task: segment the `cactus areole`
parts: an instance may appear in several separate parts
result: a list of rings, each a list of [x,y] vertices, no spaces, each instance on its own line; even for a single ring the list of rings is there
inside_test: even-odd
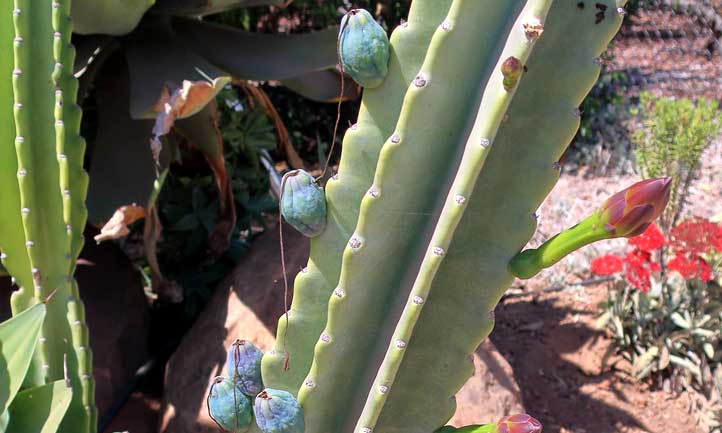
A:
[[[388,72],[388,65],[390,54],[388,37],[385,31],[374,19],[369,12],[363,9],[353,9],[344,16],[341,23],[338,44],[339,57],[344,70],[360,85],[365,88],[373,88],[379,86],[384,80]]]

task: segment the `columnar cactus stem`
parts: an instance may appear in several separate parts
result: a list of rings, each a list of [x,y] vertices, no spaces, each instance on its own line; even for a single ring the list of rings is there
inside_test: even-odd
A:
[[[400,349],[397,342],[410,341],[414,328],[424,306],[423,300],[428,298],[432,283],[464,213],[466,202],[472,195],[477,180],[523,71],[523,65],[528,58],[536,41],[543,31],[543,24],[553,0],[529,0],[513,27],[495,70],[483,91],[481,103],[459,167],[412,288],[386,353],[355,429],[359,433],[374,429],[403,359],[405,351]],[[453,24],[460,13],[464,13],[465,4],[460,2],[453,5],[446,22],[451,24],[444,31],[451,32],[455,31]]]
[[[265,353],[262,364],[264,383],[269,387],[296,393],[306,377],[313,359],[313,349],[325,325],[329,299],[339,279],[342,253],[357,223],[360,201],[373,181],[374,170],[380,149],[395,127],[406,90],[422,63],[432,35],[447,13],[452,0],[415,0],[409,13],[408,22],[394,30],[390,39],[391,55],[388,75],[379,87],[365,90],[357,123],[346,132],[338,175],[328,181],[325,188],[328,209],[327,224],[323,234],[311,240],[309,264],[295,279],[293,300],[287,328],[285,319],[279,320],[275,350]],[[288,369],[284,368],[286,357],[285,348],[289,359]]]
[[[13,46],[12,92],[3,91],[0,95],[13,101],[13,139],[5,141],[10,134],[3,124],[0,146],[14,164],[3,160],[4,165],[14,165],[15,181],[2,187],[10,204],[16,203],[19,221],[9,218],[0,221],[0,245],[6,257],[16,257],[7,261],[7,268],[21,288],[13,294],[11,302],[15,314],[37,302],[47,300],[47,317],[43,325],[35,359],[27,381],[32,384],[68,379],[75,390],[72,402],[60,430],[75,433],[88,432],[95,429],[96,415],[92,374],[92,360],[83,308],[73,276],[77,257],[82,247],[86,212],[84,204],[87,188],[87,176],[82,167],[85,144],[79,134],[81,111],[76,104],[77,82],[72,73],[75,52],[71,44],[70,0],[15,0],[14,4],[0,7],[3,16],[0,23],[12,15],[12,32],[0,34],[11,38]],[[19,241],[13,231],[22,233],[22,248],[18,249]],[[15,144],[14,156],[8,149],[8,142]],[[0,50],[7,48],[3,39]]]
[[[299,392],[299,400],[304,408],[307,428],[320,432],[352,431],[378,367],[378,359],[385,352],[398,317],[394,309],[403,305],[420,265],[418,261],[426,252],[431,233],[456,169],[454,163],[460,159],[481,102],[481,94],[490,77],[498,73],[497,64],[505,41],[525,1],[501,2],[489,0],[454,0],[448,14],[434,33],[424,62],[407,91],[396,127],[382,148],[373,183],[361,203],[359,221],[345,251],[339,283],[329,303],[327,324],[316,346],[314,361],[305,384]],[[405,350],[408,341],[393,341],[395,350]],[[482,28],[484,37],[469,37]],[[435,413],[438,409],[424,408]]]

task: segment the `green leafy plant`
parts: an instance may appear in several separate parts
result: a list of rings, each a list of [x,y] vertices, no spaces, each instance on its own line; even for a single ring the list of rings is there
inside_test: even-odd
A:
[[[0,418],[0,432],[7,433],[25,432],[56,433],[71,401],[73,392],[66,379],[34,387],[22,387],[31,364],[33,354],[37,345],[43,322],[46,316],[46,308],[44,303],[39,303],[0,324],[0,341],[3,345],[0,349],[0,407],[2,411]]]
[[[684,220],[666,236],[654,225],[640,235],[628,241],[633,250],[623,257],[612,255],[599,257],[592,262],[592,272],[603,275],[625,275],[610,288],[609,296],[600,324],[608,328],[617,348],[632,363],[634,375],[639,379],[652,375],[658,378],[668,377],[676,371],[683,373],[689,385],[708,386],[709,372],[722,363],[722,307],[719,281],[722,271],[722,226],[700,219]],[[668,250],[675,254],[663,254]]]
[[[635,145],[634,153],[639,173],[645,177],[669,176],[674,179],[670,203],[661,220],[661,225],[665,231],[676,225],[684,209],[687,193],[701,166],[701,158],[704,151],[719,133],[722,126],[722,121],[718,111],[718,102],[701,99],[695,102],[685,99],[658,98],[647,92],[640,94],[640,106],[634,113],[642,127],[631,134]]]

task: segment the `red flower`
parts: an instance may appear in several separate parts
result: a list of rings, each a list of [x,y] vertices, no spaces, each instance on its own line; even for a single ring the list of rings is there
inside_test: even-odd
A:
[[[621,258],[615,255],[610,254],[595,258],[591,263],[591,272],[598,275],[613,275],[623,271],[624,263]]]
[[[640,250],[646,252],[656,251],[666,244],[667,242],[660,230],[655,224],[650,224],[646,230],[640,235],[630,238],[628,242]]]
[[[693,218],[684,221],[672,229],[672,242],[674,250],[678,252],[684,252],[693,255],[703,254],[709,252],[713,249],[722,252],[722,226],[701,218]]]
[[[711,269],[708,263],[700,257],[696,256],[691,260],[685,253],[678,252],[673,259],[668,262],[667,265],[670,269],[676,271],[684,278],[688,280],[696,278],[706,282],[711,280],[712,276]]]
[[[651,258],[649,253],[639,250],[635,250],[632,252],[627,254],[625,257],[626,270],[625,277],[632,286],[643,292],[648,292],[651,287],[650,277],[652,271],[659,269],[659,265],[651,263]]]

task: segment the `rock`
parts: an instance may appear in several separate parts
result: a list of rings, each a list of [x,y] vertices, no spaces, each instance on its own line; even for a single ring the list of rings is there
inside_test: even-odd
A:
[[[113,403],[125,393],[128,384],[138,368],[148,357],[149,312],[140,277],[133,265],[121,250],[112,241],[97,245],[92,237],[100,232],[90,226],[85,229],[86,243],[81,253],[76,275],[80,290],[81,298],[85,305],[86,319],[90,335],[90,345],[93,351],[93,362],[96,385],[96,403],[101,417],[112,407]],[[3,302],[0,308],[0,321],[10,316],[9,298],[11,291],[9,278],[1,278],[0,283],[0,297]]]
[[[512,414],[525,412],[519,387],[514,377],[513,371],[510,365],[488,338],[479,347],[473,356],[476,371],[474,375],[456,395],[457,405],[457,410],[448,424],[458,427],[468,425],[489,423],[497,421],[504,416]]]
[[[274,342],[276,322],[283,312],[283,281],[280,266],[278,231],[271,229],[255,240],[249,254],[243,257],[233,273],[215,292],[211,300],[168,362],[166,368],[163,405],[159,431],[163,433],[217,433],[219,429],[207,414],[206,398],[213,377],[224,374],[223,369],[226,357],[226,349],[235,338],[250,340],[263,351],[270,350]],[[307,262],[309,244],[307,239],[294,231],[286,229],[284,233],[285,254],[290,286],[295,275]]]

